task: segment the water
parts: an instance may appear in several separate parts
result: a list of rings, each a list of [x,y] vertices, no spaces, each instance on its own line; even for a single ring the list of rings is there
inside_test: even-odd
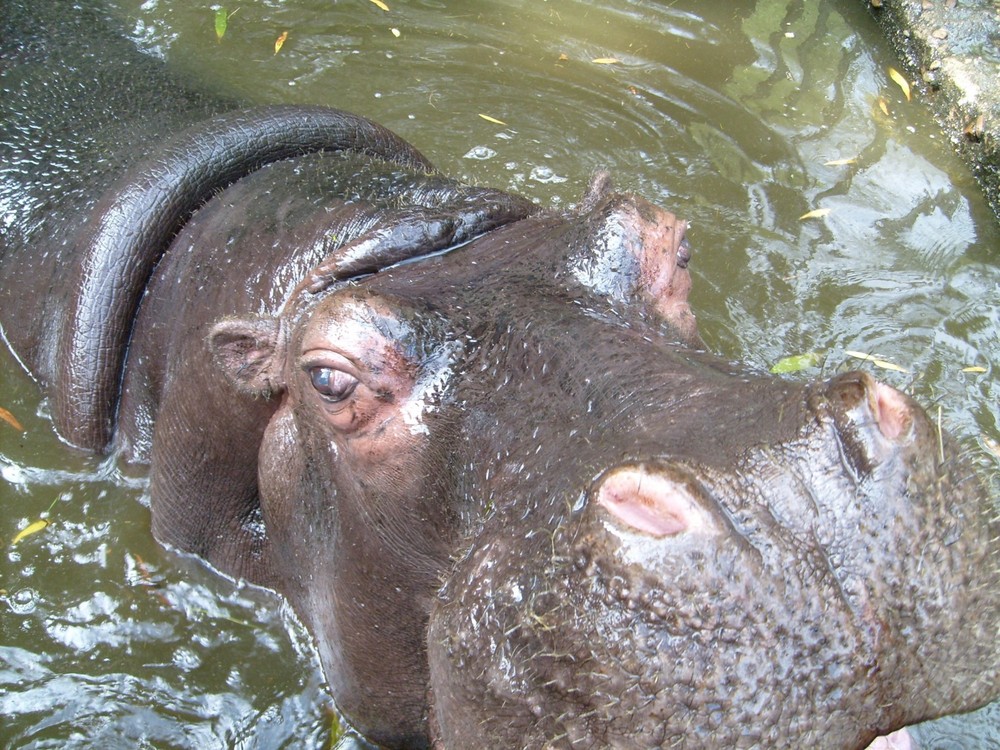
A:
[[[255,103],[292,102],[329,104],[370,116],[407,137],[445,172],[465,180],[518,191],[548,206],[569,206],[579,199],[593,171],[608,167],[618,183],[692,221],[694,302],[704,337],[713,350],[763,369],[792,354],[817,353],[807,378],[859,365],[918,397],[996,473],[989,447],[1000,438],[996,362],[1000,362],[1000,232],[966,170],[939,133],[919,95],[910,103],[885,72],[895,61],[859,1],[626,2],[521,1],[391,2],[387,13],[366,0],[233,3],[222,42],[215,39],[214,10],[181,2],[120,0],[114,11],[140,47],[218,90]],[[6,353],[0,357],[0,403],[24,425],[24,434],[0,420],[0,710],[5,747],[318,747],[331,742],[329,706],[307,637],[275,596],[235,586],[193,561],[161,549],[150,537],[142,470],[103,464],[69,450],[55,438],[37,390]],[[12,546],[9,540],[50,508],[49,526]],[[872,353],[906,371],[886,370],[847,353]],[[289,35],[277,55],[273,43],[286,29]],[[818,218],[799,218],[816,209],[830,210]]]

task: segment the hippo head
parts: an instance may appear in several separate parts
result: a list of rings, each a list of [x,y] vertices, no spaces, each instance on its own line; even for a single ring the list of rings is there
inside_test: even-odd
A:
[[[392,746],[489,747],[859,747],[901,725],[978,706],[997,695],[998,535],[995,510],[974,471],[910,398],[857,372],[806,385],[746,372],[702,351],[687,300],[689,254],[681,221],[637,198],[614,194],[600,180],[574,215],[541,214],[507,225],[452,251],[296,296],[278,317],[223,320],[209,337],[216,361],[241,391],[277,404],[259,450],[260,503],[279,585],[314,635],[339,709],[367,737]]]

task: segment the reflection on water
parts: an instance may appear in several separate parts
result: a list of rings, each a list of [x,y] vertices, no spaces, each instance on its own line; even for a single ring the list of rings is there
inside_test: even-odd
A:
[[[878,376],[941,408],[944,422],[971,446],[1000,438],[996,362],[1000,360],[999,233],[964,167],[954,158],[919,101],[909,103],[885,73],[892,60],[858,2],[767,0],[724,3],[565,2],[396,2],[388,14],[367,1],[331,4],[323,0],[245,3],[231,16],[224,39],[216,41],[212,11],[181,2],[122,0],[116,12],[139,46],[179,70],[248,101],[325,103],[369,115],[409,138],[444,171],[470,181],[519,191],[547,205],[568,206],[578,199],[593,170],[609,167],[620,184],[692,220],[694,302],[706,342],[725,355],[765,369],[784,356],[817,351],[821,365],[806,376],[860,365],[846,351],[874,352],[907,372],[878,370]],[[0,707],[11,747],[267,747],[319,745],[326,735],[326,701],[306,639],[272,596],[235,587],[156,546],[149,535],[141,482],[66,450],[53,436],[36,391],[4,355],[2,401],[27,427],[24,436],[0,421],[1,536]],[[53,503],[49,527],[12,547],[7,542]],[[289,37],[276,56],[273,41],[286,29]],[[817,208],[829,211],[818,218],[799,218]],[[961,372],[974,364],[987,372]]]

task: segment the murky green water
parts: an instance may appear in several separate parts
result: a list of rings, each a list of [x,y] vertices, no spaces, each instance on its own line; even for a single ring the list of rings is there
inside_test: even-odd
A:
[[[213,8],[182,2],[122,0],[116,12],[142,48],[221,90],[253,102],[307,102],[334,105],[372,117],[407,137],[444,171],[472,182],[517,190],[547,205],[566,206],[577,200],[595,169],[610,168],[619,183],[692,221],[694,305],[710,348],[763,369],[788,355],[817,352],[819,363],[805,377],[861,365],[916,395],[997,472],[984,446],[1000,439],[999,377],[992,364],[1000,362],[1000,234],[963,165],[955,159],[919,99],[910,103],[886,75],[893,59],[859,2],[704,2],[442,1],[390,2],[388,13],[367,0],[232,3],[225,37],[216,41]],[[0,400],[26,427],[23,435],[0,420],[0,712],[4,747],[317,747],[329,741],[327,702],[307,638],[273,596],[240,588],[157,546],[149,534],[142,473],[80,457],[57,442],[34,387],[6,354],[0,356]],[[51,506],[50,526],[12,546],[9,540]],[[874,353],[907,371],[890,371],[852,358],[847,351]],[[276,55],[273,42],[285,30],[289,37]],[[823,217],[800,219],[814,209],[829,210]]]

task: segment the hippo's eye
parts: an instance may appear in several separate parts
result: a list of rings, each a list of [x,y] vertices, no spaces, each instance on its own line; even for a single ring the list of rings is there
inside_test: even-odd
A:
[[[359,382],[356,378],[338,369],[320,366],[309,367],[308,372],[312,385],[322,398],[330,402],[339,402],[344,400],[352,394]]]

